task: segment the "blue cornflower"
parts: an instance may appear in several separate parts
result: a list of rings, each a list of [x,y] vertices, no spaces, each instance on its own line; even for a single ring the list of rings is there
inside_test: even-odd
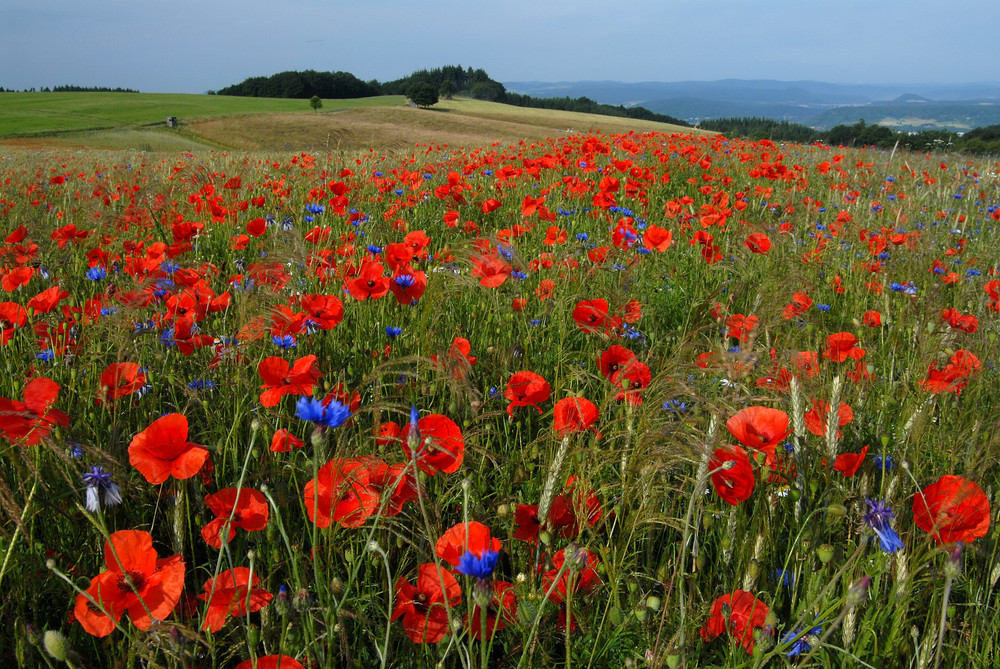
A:
[[[274,335],[272,337],[272,342],[281,349],[289,349],[297,346],[297,342],[295,336],[290,334],[280,335],[282,336]]]
[[[527,278],[527,274],[519,270],[512,270],[510,275],[512,279],[518,280],[522,280]]]
[[[819,311],[828,311],[831,309],[831,305],[825,304],[817,304],[816,307]]]
[[[891,527],[889,521],[896,516],[891,508],[877,500],[865,499],[871,511],[864,516],[864,520],[879,538],[881,549],[887,553],[894,553],[905,547],[898,535]]]
[[[175,347],[176,343],[174,333],[174,328],[170,327],[162,332],[159,337],[159,341],[165,346],[170,347]]]
[[[107,275],[106,269],[102,266],[96,266],[88,269],[85,275],[85,277],[90,281],[96,282],[104,279]]]
[[[37,353],[35,357],[39,360],[45,362],[50,362],[55,358],[55,354],[53,350],[49,349],[45,349]]]
[[[87,487],[86,496],[86,508],[93,513],[100,511],[100,493],[104,492],[104,505],[109,508],[122,502],[120,487],[112,481],[111,473],[98,466],[92,466],[89,471],[81,476]]]
[[[414,284],[415,279],[412,275],[406,274],[401,274],[394,277],[393,280],[397,285],[404,289],[408,288]]]
[[[188,385],[192,390],[203,390],[201,389],[210,390],[216,388],[217,386],[215,382],[211,380],[205,379],[196,379],[189,382]]]
[[[662,405],[664,410],[668,412],[677,414],[686,412],[692,405],[688,403],[680,400],[666,400]]]
[[[384,330],[386,334],[390,339],[394,339],[402,333],[402,328],[395,326],[387,326]]]
[[[803,628],[798,628],[785,634],[781,639],[781,644],[787,643],[796,638],[785,655],[788,657],[796,657],[809,652],[812,648],[814,644],[818,643],[822,630],[822,626],[813,626],[807,633],[803,634]]]
[[[372,244],[367,246],[367,251],[375,256],[383,251],[383,247],[376,245]]]
[[[582,232],[581,233],[577,233],[576,237],[579,241],[583,242],[587,241],[589,237],[588,233]]]
[[[479,557],[467,550],[461,557],[459,564],[456,568],[458,572],[475,578],[480,581],[484,581],[490,579],[498,561],[499,556],[499,552],[485,549]]]
[[[772,575],[777,582],[784,586],[793,586],[795,581],[794,574],[780,568],[776,568]]]
[[[344,424],[352,414],[349,407],[342,404],[337,399],[332,399],[326,404],[321,400],[310,397],[301,397],[296,404],[296,416],[302,420],[313,422],[319,425],[335,428]]]
[[[892,456],[879,454],[873,457],[873,462],[876,468],[880,470],[884,469],[886,470],[890,470],[894,468]]]

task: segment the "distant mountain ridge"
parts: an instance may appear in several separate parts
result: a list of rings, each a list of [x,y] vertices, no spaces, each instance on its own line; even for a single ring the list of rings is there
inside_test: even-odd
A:
[[[652,82],[629,83],[614,81],[543,82],[503,82],[508,91],[541,97],[561,96],[590,98],[598,102],[615,105],[638,106],[696,123],[704,119],[752,116],[784,120],[823,129],[864,119],[869,123],[881,123],[900,130],[943,128],[960,131],[1000,123],[1000,82],[988,82],[968,84],[940,83],[914,84],[836,84],[806,80],[795,81],[726,79],[714,81]]]

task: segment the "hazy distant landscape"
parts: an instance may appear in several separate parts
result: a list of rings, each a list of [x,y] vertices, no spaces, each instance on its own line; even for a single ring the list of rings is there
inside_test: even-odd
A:
[[[509,91],[539,97],[587,97],[604,104],[646,107],[653,112],[667,114],[695,124],[703,119],[754,116],[803,124],[817,129],[826,130],[840,124],[852,124],[863,119],[868,123],[888,125],[897,130],[943,129],[962,131],[976,127],[1000,123],[1000,83],[962,84],[906,84],[866,85],[836,84],[813,81],[792,81],[727,79],[716,81],[652,82],[628,83],[613,81],[544,82],[530,81],[503,82]]]

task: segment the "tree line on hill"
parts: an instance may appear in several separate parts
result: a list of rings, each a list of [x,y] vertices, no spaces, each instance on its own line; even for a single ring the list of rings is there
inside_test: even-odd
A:
[[[838,125],[826,131],[814,129],[800,124],[758,117],[705,119],[698,124],[698,128],[719,132],[728,136],[754,140],[761,139],[802,143],[820,142],[837,146],[872,146],[889,149],[896,147],[914,151],[959,151],[982,154],[1000,154],[1000,125],[979,127],[962,134],[942,129],[932,129],[910,132],[895,131],[888,127],[876,124],[871,125],[862,120],[850,125]]]
[[[364,82],[347,72],[288,71],[265,77],[252,77],[238,84],[219,89],[215,94],[260,97],[341,99],[385,95],[405,95],[421,106],[432,106],[441,98],[450,98],[456,95],[524,107],[573,111],[661,122],[690,127],[686,121],[640,107],[626,107],[598,103],[586,97],[540,98],[508,92],[502,83],[494,80],[482,69],[464,68],[460,66],[446,66],[430,70],[419,70],[404,78],[382,83],[375,80]]]
[[[53,86],[51,89],[47,87],[43,87],[37,90],[33,87],[19,91],[12,89],[6,89],[0,85],[0,93],[5,92],[100,92],[105,93],[109,92],[120,93],[139,93],[140,91],[134,89],[117,87],[113,88],[107,87],[94,87],[70,85]]]

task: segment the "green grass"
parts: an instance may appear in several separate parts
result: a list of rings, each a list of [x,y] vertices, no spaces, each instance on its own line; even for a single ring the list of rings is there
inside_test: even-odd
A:
[[[67,132],[165,124],[166,116],[177,116],[181,122],[198,118],[263,113],[311,111],[308,100],[301,100],[182,94],[112,93],[6,93],[0,93],[0,138],[21,137],[35,137]],[[404,100],[400,95],[348,100],[324,100],[323,111],[372,106],[399,105]]]

